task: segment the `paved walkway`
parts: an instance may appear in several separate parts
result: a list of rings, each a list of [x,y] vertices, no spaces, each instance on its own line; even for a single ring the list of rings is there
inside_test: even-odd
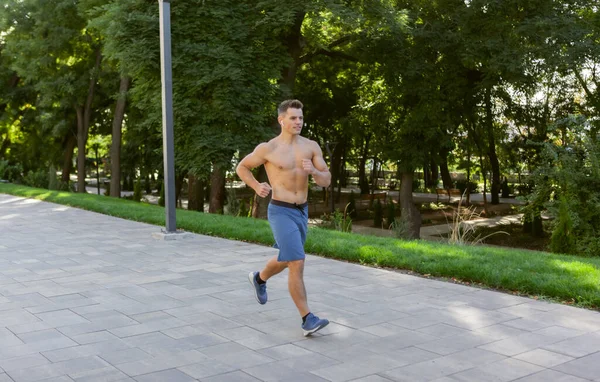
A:
[[[519,224],[522,218],[522,214],[518,214],[516,215],[498,216],[491,218],[476,219],[464,221],[463,223],[469,225],[477,227],[496,227],[504,225]],[[448,223],[436,225],[424,226],[421,227],[420,232],[421,239],[434,241],[447,242],[447,240],[444,236],[451,232],[452,228],[451,224],[453,224],[450,217]],[[353,233],[389,237],[393,237],[395,233],[391,230],[383,230],[372,227],[353,224],[352,229]]]
[[[285,274],[269,282],[270,303],[260,307],[251,295],[246,279],[247,271],[258,269],[275,250],[267,247],[198,235],[175,242],[158,241],[151,236],[161,228],[52,204],[0,194],[0,381],[221,381],[440,381],[600,381],[600,314],[594,312],[310,256],[305,274],[312,310],[333,322],[319,334],[307,339],[301,335],[300,320],[287,292]]]

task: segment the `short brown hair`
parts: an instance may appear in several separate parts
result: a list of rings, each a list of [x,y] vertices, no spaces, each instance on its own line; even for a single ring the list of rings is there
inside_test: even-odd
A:
[[[291,100],[286,100],[281,103],[278,107],[278,114],[282,114],[286,112],[290,108],[298,109],[302,109],[303,105],[301,101],[294,99],[289,99]]]

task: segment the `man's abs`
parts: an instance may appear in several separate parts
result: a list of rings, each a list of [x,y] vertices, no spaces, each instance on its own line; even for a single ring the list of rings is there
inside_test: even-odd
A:
[[[271,163],[265,164],[267,173],[272,189],[272,199],[292,203],[301,204],[307,201],[308,193],[308,177],[304,171],[300,168],[284,169],[278,167]]]

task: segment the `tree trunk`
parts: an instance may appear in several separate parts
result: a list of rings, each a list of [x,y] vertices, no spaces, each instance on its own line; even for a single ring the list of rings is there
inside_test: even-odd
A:
[[[359,165],[359,186],[362,194],[369,194],[369,185],[366,179],[366,167],[367,157],[369,150],[369,143],[371,138],[371,134],[368,134],[365,138],[363,150],[361,159]]]
[[[188,177],[188,210],[204,212],[204,189],[205,185],[203,181],[199,180],[197,177],[190,173]]]
[[[95,90],[96,82],[102,57],[100,48],[97,48],[95,66],[90,79],[87,98],[83,108],[78,105],[75,107],[77,116],[77,131],[78,153],[78,175],[78,182],[77,193],[86,193],[85,184],[85,172],[86,146],[88,137],[89,127],[91,116],[91,108]]]
[[[77,193],[86,193],[85,186],[85,172],[86,150],[87,135],[84,135],[84,131],[83,112],[80,106],[76,108],[77,118],[77,145],[78,149],[77,164]]]
[[[400,187],[399,198],[401,209],[401,215],[405,217],[410,224],[409,233],[409,239],[420,239],[421,216],[419,211],[414,204],[412,190],[412,185],[414,176],[414,172],[401,172],[401,183]]]
[[[470,196],[471,192],[470,188],[471,174],[471,156],[470,151],[468,151],[467,156],[467,178],[466,199],[466,206],[470,206]]]
[[[291,62],[289,66],[282,69],[282,78],[281,82],[282,86],[282,93],[285,98],[289,98],[293,97],[297,71],[300,64],[300,58],[302,54],[302,25],[306,15],[306,11],[302,10],[296,12],[294,16],[294,22],[290,29],[282,37],[283,43],[286,47],[291,58]]]
[[[376,157],[373,160],[373,166],[371,180],[371,193],[375,193],[373,192],[378,189],[379,167],[379,163]]]
[[[440,170],[444,188],[453,188],[453,184],[451,176],[449,171],[448,164],[448,151],[442,150],[440,153],[441,160],[440,163]]]
[[[68,184],[70,180],[70,176],[72,169],[73,152],[75,147],[77,144],[77,136],[70,131],[66,140],[63,159],[62,173],[61,177],[61,181]]]
[[[480,156],[481,176],[482,174],[484,186],[483,187],[483,193],[484,213],[486,218],[490,217],[488,210],[487,199],[487,178],[484,163],[483,156]]]
[[[491,89],[488,87],[485,94],[486,124],[488,143],[488,156],[489,156],[492,173],[491,196],[493,205],[499,204],[500,180],[500,166],[496,151],[495,139],[493,121],[493,115],[491,101]]]
[[[120,167],[120,160],[122,133],[122,124],[124,119],[126,104],[126,94],[129,89],[131,79],[126,76],[122,76],[120,80],[119,95],[115,108],[112,129],[112,142],[110,151],[111,171],[110,196],[119,198],[121,194],[121,180],[120,176],[121,172]]]
[[[431,164],[431,176],[430,183],[429,187],[436,187],[438,182],[439,174],[438,166],[436,162],[432,159]]]
[[[423,174],[424,186],[425,188],[429,187],[430,183],[431,183],[430,178],[430,173],[429,164],[427,160],[425,160],[423,164]]]
[[[348,179],[346,166],[347,160],[347,147],[345,142],[344,141],[343,157],[341,165],[341,177],[338,190],[340,190],[342,186],[343,187],[347,187],[347,181]]]
[[[223,210],[225,198],[225,171],[219,166],[213,164],[213,170],[211,174],[209,213],[218,214],[223,214]]]
[[[6,136],[0,146],[0,158],[3,158],[7,150],[11,143],[11,141],[9,133],[7,132]]]
[[[255,194],[253,198],[252,211],[252,217],[257,218],[267,218],[267,208],[269,203],[271,199],[271,192],[266,198],[262,198]],[[268,179],[265,168],[264,166],[260,166],[258,172],[257,177],[257,181],[261,183],[268,182]]]

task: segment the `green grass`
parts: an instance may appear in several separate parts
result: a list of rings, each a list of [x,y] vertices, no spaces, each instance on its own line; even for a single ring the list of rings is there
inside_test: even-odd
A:
[[[422,241],[403,241],[391,238],[358,235],[315,228],[310,228],[306,246],[307,253],[368,265],[412,271],[424,275],[458,280],[500,290],[563,302],[593,309],[600,308],[600,258],[591,258],[561,255],[539,252],[477,246],[454,246]],[[0,192],[71,206],[122,218],[164,226],[165,219],[164,208],[159,206],[89,194],[79,194],[51,191],[10,184],[0,184]],[[207,214],[184,210],[177,210],[177,227],[191,232],[268,245],[273,245],[273,240],[268,223],[264,220]]]

